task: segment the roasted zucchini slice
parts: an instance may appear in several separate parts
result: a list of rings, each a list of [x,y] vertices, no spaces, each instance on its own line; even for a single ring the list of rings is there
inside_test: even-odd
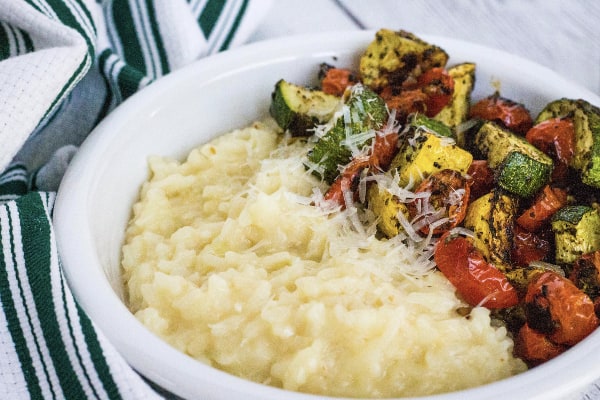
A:
[[[551,223],[555,238],[555,262],[562,265],[569,265],[575,261],[584,254],[600,249],[600,214],[598,210],[589,206],[581,205],[570,205],[562,208],[553,215]]]
[[[411,33],[404,31],[395,31],[387,29],[381,29],[376,33],[375,38],[368,46],[360,60],[359,69],[363,83],[377,92],[389,85],[399,86],[411,75],[416,77],[423,71],[436,67],[445,67],[449,55],[441,48],[426,42]]]
[[[357,84],[351,88],[346,97],[339,113],[335,113],[330,129],[326,131],[324,135],[319,138],[308,154],[309,168],[313,170],[314,174],[331,184],[339,174],[339,167],[347,164],[352,158],[354,153],[359,152],[366,146],[370,145],[375,135],[375,131],[380,130],[388,120],[388,111],[384,101],[373,91],[361,84]]]
[[[473,201],[469,206],[463,224],[465,228],[472,230],[475,234],[474,244],[484,255],[488,261],[504,272],[512,269],[511,262],[511,253],[515,220],[518,213],[519,198],[496,187],[489,193]]]
[[[413,127],[417,129],[421,128],[421,129],[432,132],[440,136],[455,138],[452,129],[447,125],[445,123],[434,118],[430,118],[423,114],[417,114],[410,115],[409,120],[409,124]]]
[[[412,125],[407,137],[402,142],[398,153],[394,158],[389,169],[396,168],[399,175],[399,185],[405,187],[411,183],[415,186],[419,184],[423,179],[433,173],[443,169],[450,169],[458,171],[462,173],[466,173],[473,159],[472,154],[457,146],[455,141],[451,138],[440,135],[430,129],[424,128],[418,125]]]
[[[600,188],[600,109],[581,99],[577,100],[563,98],[547,104],[537,117],[535,122],[538,123],[550,118],[561,117],[571,117],[573,121],[575,132],[575,144],[574,155],[570,163],[571,167],[580,172],[582,182],[593,187]]]
[[[472,63],[463,63],[450,67],[448,70],[449,75],[454,79],[454,91],[450,103],[445,106],[434,118],[442,122],[453,130],[458,144],[463,148],[465,144],[464,132],[457,131],[457,127],[467,121],[471,99],[471,94],[475,84],[475,78],[476,64]]]
[[[529,198],[539,191],[543,186],[549,182],[553,168],[553,163],[552,159],[520,136],[509,131],[492,122],[485,122],[479,129],[475,137],[475,144],[478,149],[487,159],[490,168],[495,169],[497,185],[502,188],[521,197]]]
[[[281,128],[290,132],[292,136],[311,136],[314,132],[314,128],[319,124],[323,124],[331,119],[341,102],[339,97],[327,94],[322,91],[294,84],[281,79],[276,84],[271,97],[271,104],[269,110],[270,114]]]

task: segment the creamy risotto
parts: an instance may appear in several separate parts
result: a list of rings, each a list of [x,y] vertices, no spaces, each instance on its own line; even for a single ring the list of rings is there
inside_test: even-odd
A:
[[[268,120],[220,137],[192,151],[184,163],[157,157],[150,159],[151,176],[143,186],[126,234],[122,263],[130,307],[140,321],[174,347],[203,362],[243,378],[291,390],[326,395],[357,397],[415,396],[451,391],[491,382],[523,371],[526,366],[512,355],[513,344],[504,327],[493,326],[488,309],[477,307],[467,312],[466,304],[457,299],[453,286],[425,260],[425,250],[407,247],[399,240],[378,240],[373,225],[356,223],[362,216],[352,209],[342,212],[318,206],[322,183],[305,171],[302,161],[308,145],[302,141],[287,142]]]

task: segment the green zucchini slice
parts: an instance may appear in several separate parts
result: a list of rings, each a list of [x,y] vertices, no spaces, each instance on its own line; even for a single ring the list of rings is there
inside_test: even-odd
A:
[[[331,184],[339,174],[339,167],[348,164],[353,157],[353,153],[360,151],[366,146],[370,145],[377,131],[382,129],[387,122],[389,117],[387,107],[383,99],[374,92],[362,84],[358,84],[353,86],[349,93],[345,98],[340,112],[335,114],[331,127],[317,141],[309,153],[308,158],[309,163],[308,168],[312,169],[314,174]]]
[[[496,171],[498,185],[504,189],[521,197],[527,198],[532,196],[540,190],[543,186],[549,182],[553,168],[553,162],[551,158],[521,137],[507,130],[492,122],[485,122],[480,128],[475,136],[475,143],[480,152],[486,157],[490,167]]]
[[[323,124],[330,120],[341,102],[339,97],[327,94],[322,91],[305,87],[291,83],[282,79],[277,82],[271,97],[272,99],[269,111],[271,115],[282,129],[289,130],[292,136],[311,136],[314,132],[314,128],[319,124]]]
[[[575,144],[574,155],[570,163],[571,167],[580,172],[582,182],[590,186],[600,188],[600,109],[584,100],[581,99],[577,100],[562,98],[549,103],[540,113],[536,119],[536,124],[550,118],[563,117],[570,117],[573,121],[575,132]]]
[[[584,254],[600,249],[600,214],[597,209],[583,205],[570,205],[564,207],[555,213],[552,219],[551,225],[555,238],[555,260],[557,264],[569,265]]]

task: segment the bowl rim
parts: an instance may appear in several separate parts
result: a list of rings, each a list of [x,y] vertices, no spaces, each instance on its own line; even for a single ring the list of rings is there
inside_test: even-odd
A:
[[[231,69],[225,67],[243,59],[246,66],[236,67],[235,72],[251,66],[268,65],[270,59],[264,55],[277,54],[276,59],[300,57],[309,50],[313,54],[351,47],[371,41],[375,30],[361,30],[305,34],[271,39],[250,44],[196,61],[158,80],[132,96],[108,115],[92,132],[80,147],[65,174],[57,194],[53,216],[53,223],[64,276],[77,301],[100,331],[133,368],[161,387],[180,396],[188,396],[192,391],[191,387],[182,387],[176,376],[182,371],[195,372],[207,383],[211,382],[215,386],[209,396],[216,396],[223,391],[234,390],[240,397],[250,393],[258,398],[269,399],[286,398],[292,400],[316,399],[324,397],[284,390],[249,381],[205,365],[178,351],[153,334],[136,319],[116,295],[103,274],[99,260],[89,260],[86,255],[95,254],[94,239],[89,233],[87,204],[90,195],[85,189],[96,173],[87,160],[97,161],[104,152],[110,151],[111,142],[117,134],[124,115],[152,104],[154,98],[178,82],[193,76],[202,76],[208,81]],[[474,388],[426,397],[430,399],[447,400],[461,399],[468,395],[480,399],[499,398],[497,394],[519,398],[558,398],[600,377],[600,368],[593,369],[596,358],[589,353],[600,353],[600,329],[584,340],[588,347],[578,345],[556,359],[518,375]],[[552,70],[524,58],[496,49],[458,39],[415,33],[420,37],[443,48],[445,43],[466,47],[481,54],[517,62],[527,71],[548,77],[567,87],[574,88],[574,92],[596,104],[600,104],[600,98],[592,92],[560,76]],[[178,364],[177,370],[171,370],[158,374],[145,369],[145,364],[171,358]],[[141,341],[152,346],[154,354],[138,354],[130,345]],[[107,327],[114,324],[123,328],[121,332],[115,332]],[[543,386],[538,382],[552,380],[552,386]],[[89,287],[94,287],[93,295],[89,292]],[[77,236],[76,244],[71,238]]]

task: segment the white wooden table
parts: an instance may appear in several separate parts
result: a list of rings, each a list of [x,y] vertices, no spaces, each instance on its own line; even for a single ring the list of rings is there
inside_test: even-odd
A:
[[[383,28],[402,29],[416,33],[444,36],[468,41],[500,49],[529,59],[545,66],[600,95],[600,0],[360,0],[275,0],[264,22],[249,40],[256,41],[283,36],[314,32]],[[574,393],[572,399],[600,399],[600,378],[582,393]]]

